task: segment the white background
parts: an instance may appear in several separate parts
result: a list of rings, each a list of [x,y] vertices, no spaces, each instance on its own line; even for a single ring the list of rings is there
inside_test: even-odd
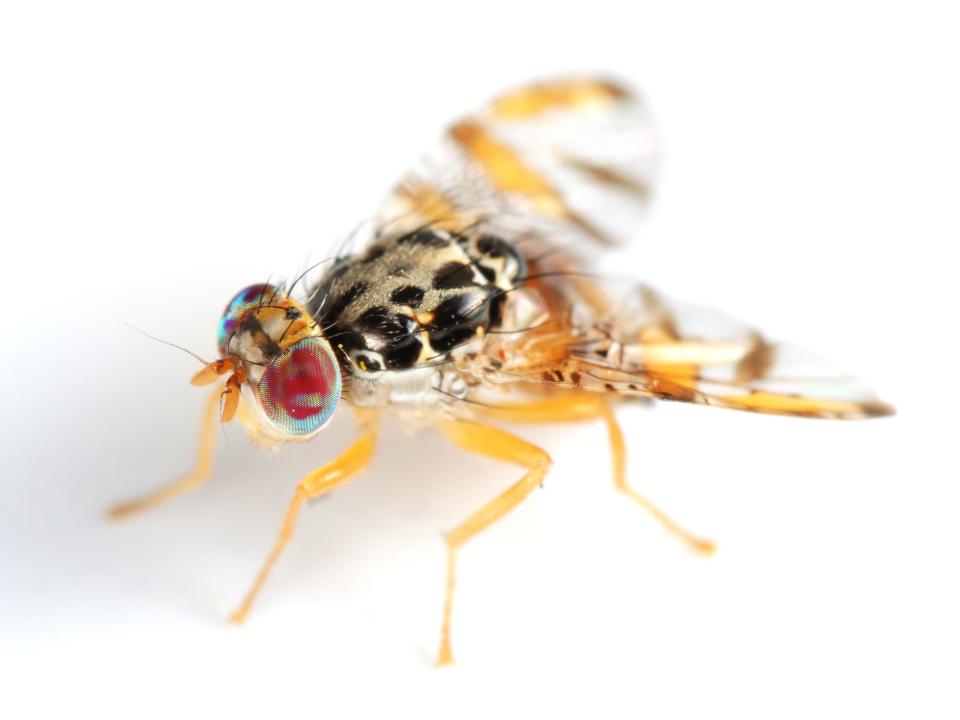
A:
[[[949,3],[620,3],[593,1],[562,10],[559,3],[395,3],[387,7],[273,3],[6,3],[0,11],[0,224],[4,294],[0,522],[0,713],[5,717],[394,717],[825,717],[957,717],[958,608],[957,312],[958,169],[957,20]],[[217,317],[229,296],[247,283],[289,274],[323,255],[374,210],[388,186],[449,120],[505,88],[538,76],[581,70],[610,71],[643,87],[662,134],[664,161],[656,207],[634,245],[597,262],[650,280],[677,297],[717,305],[860,373],[900,410],[894,419],[861,423],[813,422],[676,406],[624,411],[633,482],[688,525],[720,542],[715,559],[696,558],[611,489],[604,434],[600,426],[527,428],[557,461],[544,489],[463,552],[454,629],[456,668],[434,671],[443,578],[442,532],[514,479],[517,470],[456,453],[437,437],[388,433],[373,467],[353,484],[311,508],[246,628],[238,630],[223,620],[263,560],[298,476],[338,453],[353,433],[346,413],[315,442],[271,456],[257,452],[230,426],[211,484],[152,513],[118,525],[103,521],[104,507],[170,480],[190,466],[202,393],[186,383],[195,361],[127,329],[126,322],[210,356]]]

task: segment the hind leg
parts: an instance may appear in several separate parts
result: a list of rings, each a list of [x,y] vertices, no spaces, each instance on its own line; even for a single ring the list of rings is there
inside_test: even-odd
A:
[[[626,475],[626,447],[622,431],[610,406],[602,397],[585,394],[570,394],[551,397],[533,401],[484,410],[484,415],[511,422],[529,422],[534,423],[584,421],[601,419],[606,423],[611,451],[615,488],[638,504],[655,518],[663,527],[697,551],[706,554],[712,553],[716,547],[713,542],[699,537],[685,529],[628,483]]]

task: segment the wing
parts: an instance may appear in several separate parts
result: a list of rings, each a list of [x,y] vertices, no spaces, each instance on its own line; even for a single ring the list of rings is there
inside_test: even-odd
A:
[[[811,354],[792,346],[768,341],[760,333],[715,310],[675,302],[646,285],[634,284],[617,294],[610,291],[608,284],[581,279],[578,287],[562,277],[548,277],[524,290],[529,307],[514,323],[532,323],[533,330],[498,335],[490,356],[495,359],[485,374],[492,383],[528,383],[613,394],[681,401],[755,412],[808,417],[854,419],[892,414],[893,408],[880,402],[866,386]],[[594,282],[592,297],[583,296],[584,285]]]
[[[636,94],[620,84],[599,78],[575,77],[536,83],[504,94],[484,108],[455,122],[431,151],[398,183],[377,215],[376,234],[400,234],[428,225],[461,232],[478,226],[515,244],[527,260],[527,272],[508,294],[503,325],[487,337],[477,373],[488,383],[537,385],[682,401],[760,412],[811,417],[860,418],[892,413],[857,380],[834,370],[815,357],[790,346],[769,342],[759,333],[719,313],[675,302],[643,284],[621,289],[580,274],[585,258],[599,245],[614,245],[631,237],[646,212],[656,167],[655,140],[646,110]]]
[[[647,207],[655,168],[654,137],[647,114],[639,98],[624,86],[598,78],[584,77],[553,80],[523,87],[500,96],[483,109],[454,122],[441,139],[395,187],[379,213],[377,225],[385,232],[407,231],[428,224],[456,230],[482,223],[491,231],[513,239],[530,233],[555,245],[613,245],[632,236]]]

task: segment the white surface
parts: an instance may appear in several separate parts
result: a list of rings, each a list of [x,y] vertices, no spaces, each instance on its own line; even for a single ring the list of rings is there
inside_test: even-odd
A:
[[[0,12],[0,226],[6,292],[0,505],[0,712],[5,717],[558,717],[956,717],[958,662],[956,375],[958,127],[956,18],[948,3],[660,4],[594,2],[569,11],[518,4],[395,4],[386,9],[231,3],[7,3]],[[456,454],[434,435],[411,439],[392,431],[369,473],[305,513],[294,541],[244,630],[223,622],[267,551],[297,477],[347,443],[352,429],[344,415],[317,442],[270,457],[254,451],[232,427],[211,484],[153,513],[116,526],[103,522],[103,507],[172,479],[191,464],[201,393],[186,384],[194,361],[124,328],[125,321],[209,355],[218,313],[234,290],[270,275],[288,275],[326,251],[375,209],[389,183],[449,119],[501,89],[542,74],[597,68],[637,82],[649,98],[664,141],[664,171],[653,217],[634,247],[602,260],[608,268],[629,268],[678,297],[717,305],[862,374],[901,410],[893,420],[849,424],[781,419],[675,406],[624,412],[634,482],[688,525],[720,541],[714,560],[693,557],[609,487],[609,466],[600,426],[526,429],[557,461],[543,491],[463,552],[454,633],[457,668],[439,673],[429,666],[438,636],[443,566],[440,533],[515,478],[516,470]]]

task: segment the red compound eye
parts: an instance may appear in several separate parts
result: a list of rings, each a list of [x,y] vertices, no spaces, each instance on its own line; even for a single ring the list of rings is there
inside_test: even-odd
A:
[[[339,400],[341,391],[341,378],[338,365],[329,344],[320,337],[310,337],[295,343],[274,360],[265,370],[258,387],[258,394],[261,405],[270,423],[279,431],[293,435],[305,435],[317,431],[329,421]]]

